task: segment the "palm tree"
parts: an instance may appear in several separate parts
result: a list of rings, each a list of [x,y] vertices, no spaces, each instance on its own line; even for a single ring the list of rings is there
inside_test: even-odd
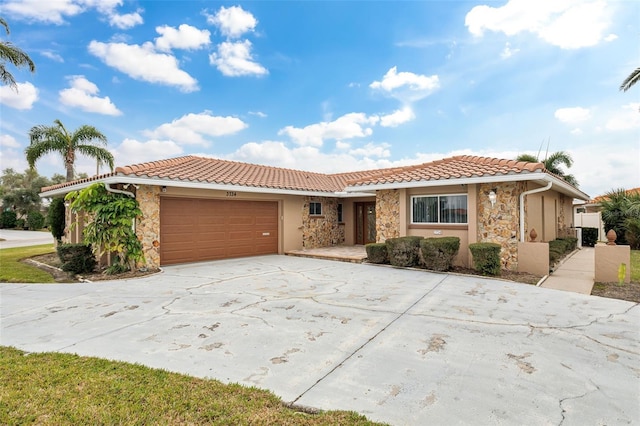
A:
[[[0,79],[4,85],[8,85],[14,89],[17,89],[17,85],[13,76],[5,67],[5,63],[8,62],[12,64],[16,67],[28,67],[31,72],[35,72],[35,66],[33,62],[27,54],[7,41],[0,41]],[[10,29],[6,21],[2,18],[0,18],[0,26],[4,27],[7,35],[10,35]]]
[[[528,154],[521,154],[516,159],[517,161],[532,162],[539,162],[543,164],[548,171],[560,177],[573,186],[578,187],[578,183],[574,176],[570,174],[566,174],[560,166],[563,165],[569,168],[573,165],[573,160],[570,154],[564,151],[559,151],[547,156],[544,160],[540,161],[538,157]]]
[[[629,89],[639,81],[640,81],[640,67],[638,67],[624,80],[619,89],[625,92]]]
[[[66,181],[74,180],[74,164],[78,153],[96,159],[99,163],[108,165],[113,172],[114,160],[113,156],[105,147],[108,139],[93,126],[83,125],[70,134],[57,118],[54,126],[47,126],[41,125],[32,127],[29,133],[31,143],[25,150],[28,163],[31,168],[35,167],[36,161],[46,154],[53,152],[59,153],[63,158],[66,169]]]

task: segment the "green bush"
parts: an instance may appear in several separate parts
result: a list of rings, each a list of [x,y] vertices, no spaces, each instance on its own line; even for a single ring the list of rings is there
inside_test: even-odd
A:
[[[473,260],[474,268],[483,274],[483,275],[496,276],[500,275],[501,269],[501,264],[500,255],[501,247],[499,244],[486,242],[484,243],[473,243],[468,246],[472,254]]]
[[[403,237],[387,239],[386,242],[390,265],[404,267],[414,267],[419,265],[420,253],[420,241],[424,238],[419,236],[406,236]]]
[[[597,241],[598,237],[598,229],[596,228],[584,227],[582,229],[582,245],[588,247],[594,247]]]
[[[0,215],[0,228],[11,229],[16,227],[17,216],[16,212],[15,212],[11,210],[2,211]]]
[[[441,238],[427,238],[420,241],[420,247],[422,255],[422,259],[426,268],[435,271],[448,271],[451,267],[454,258],[459,251],[460,243],[460,239],[457,237],[443,237]]]
[[[55,197],[52,201],[49,208],[47,219],[48,225],[51,232],[56,241],[60,241],[64,234],[65,224],[65,210],[64,199],[60,197]]]
[[[367,258],[369,262],[379,264],[389,264],[389,259],[387,249],[387,245],[384,243],[370,243],[365,246],[367,254]]]
[[[26,228],[26,223],[25,219],[21,218],[20,218],[16,220],[15,227],[17,229],[22,229]]]
[[[549,250],[552,251],[556,251],[561,254],[563,254],[567,252],[567,243],[565,240],[557,239],[555,240],[549,241]]]
[[[43,228],[45,223],[45,219],[43,215],[38,211],[32,211],[28,213],[27,220],[27,225],[30,230],[39,230]]]
[[[57,253],[59,258],[62,263],[61,270],[75,274],[76,274],[93,272],[97,263],[90,245],[80,244],[59,244],[57,248]]]

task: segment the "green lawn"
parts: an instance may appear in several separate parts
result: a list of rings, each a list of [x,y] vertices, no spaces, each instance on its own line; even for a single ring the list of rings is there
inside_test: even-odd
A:
[[[235,384],[225,385],[215,380],[201,379],[137,365],[69,354],[47,353],[28,354],[13,348],[0,347],[0,424],[7,425],[39,424],[44,425],[107,424],[139,424],[182,425],[186,424],[235,425],[375,425],[364,417],[353,412],[335,411],[309,414],[286,407],[279,398],[267,391]]]
[[[49,274],[33,266],[20,262],[21,259],[39,255],[54,252],[54,248],[53,244],[47,244],[45,245],[0,249],[0,265],[3,265],[0,269],[0,282],[25,283],[50,283],[55,282],[54,278]]]
[[[640,250],[631,250],[631,269],[630,273],[632,282],[640,283]]]

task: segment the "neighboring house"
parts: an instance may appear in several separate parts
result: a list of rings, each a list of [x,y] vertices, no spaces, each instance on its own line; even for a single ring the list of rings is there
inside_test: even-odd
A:
[[[143,215],[137,222],[136,231],[142,241],[147,267],[180,263],[266,254],[282,254],[292,250],[332,246],[366,244],[406,235],[437,236],[458,236],[462,242],[455,264],[470,266],[469,244],[475,242],[495,242],[502,245],[502,262],[505,269],[517,269],[517,241],[528,241],[531,229],[536,228],[539,241],[548,241],[566,233],[573,227],[572,203],[574,199],[589,200],[587,195],[545,170],[543,164],[470,156],[458,156],[419,165],[349,173],[323,174],[191,156],[116,168],[113,173],[44,188],[41,197],[57,196],[86,187],[95,182],[104,182],[108,188],[130,192],[139,202]],[[68,242],[80,242],[82,227],[77,226],[66,237]],[[77,219],[68,214],[68,224]]]

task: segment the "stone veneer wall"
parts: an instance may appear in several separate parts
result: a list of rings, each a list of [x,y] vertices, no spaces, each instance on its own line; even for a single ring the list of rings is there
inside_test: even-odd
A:
[[[519,229],[519,196],[525,189],[525,183],[521,182],[503,182],[505,183],[483,184],[479,185],[478,203],[477,207],[478,211],[478,242],[491,242],[502,245],[501,255],[502,267],[508,270],[517,270],[517,264]],[[492,207],[487,194],[493,189],[496,189],[497,200],[495,206]]]
[[[571,222],[567,223],[566,213],[565,210],[567,207],[568,197],[563,194],[558,194],[558,214],[557,233],[558,237],[571,236],[575,236],[575,233],[572,233],[570,228]],[[572,200],[571,203],[572,206]]]
[[[345,232],[344,225],[338,223],[337,208],[339,201],[337,198],[323,197],[310,197],[308,196],[304,198],[302,210],[302,228],[303,248],[307,249],[334,246],[345,243]],[[309,202],[318,202],[322,203],[322,216],[311,216],[309,213]]]
[[[384,242],[390,238],[396,238],[400,236],[400,192],[397,190],[381,190],[376,192],[376,241],[380,243]]]
[[[145,258],[144,262],[146,267],[151,268],[156,268],[160,266],[160,252],[159,248],[160,244],[160,186],[140,185],[136,191],[136,199],[142,212],[142,216],[136,221],[136,234],[142,243]]]

